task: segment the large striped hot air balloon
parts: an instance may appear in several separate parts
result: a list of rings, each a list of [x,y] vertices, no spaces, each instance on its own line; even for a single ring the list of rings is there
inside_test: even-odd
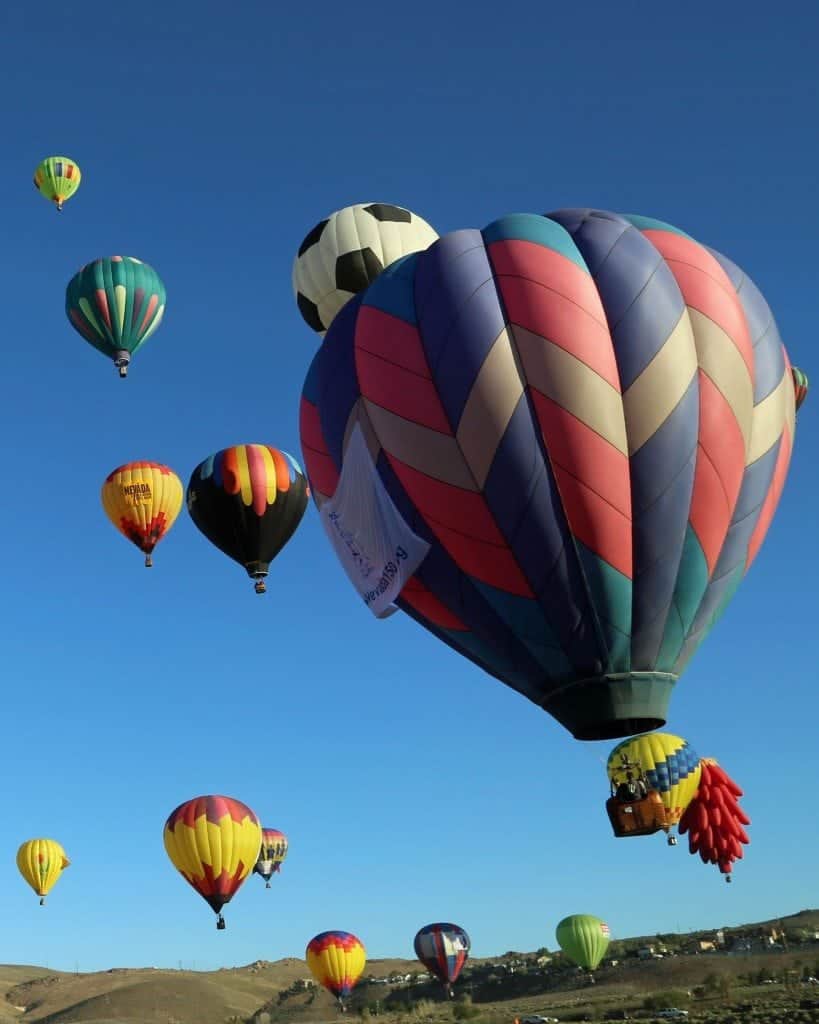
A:
[[[245,444],[221,450],[200,463],[192,473],[187,490],[187,507],[194,524],[217,548],[244,567],[255,583],[256,593],[264,593],[270,563],[291,537],[300,523],[306,507],[308,494],[307,482],[297,462],[287,453],[265,445]]]
[[[79,166],[71,158],[63,156],[54,156],[44,159],[35,170],[33,179],[35,187],[45,198],[54,203],[58,211],[62,212],[64,202],[74,195],[80,185],[82,176]]]
[[[311,939],[306,948],[306,958],[308,967],[318,982],[336,997],[342,1009],[345,1009],[345,1001],[352,991],[361,975],[366,963],[366,952],[360,940],[354,935],[348,932],[335,930],[322,932]]]
[[[183,498],[183,488],[180,478],[168,467],[159,463],[142,461],[124,464],[111,472],[102,486],[101,499],[106,515],[119,532],[138,547],[145,555],[145,567],[152,567],[152,552],[174,523],[181,509]]]
[[[184,878],[206,901],[217,915],[217,929],[224,930],[225,924],[221,910],[233,897],[256,863],[261,841],[261,827],[255,813],[242,802],[225,796],[207,795],[189,800],[177,807],[168,818],[164,826],[163,841],[170,860]]]
[[[794,437],[794,391],[788,359],[770,311],[755,285],[733,262],[661,221],[593,210],[561,210],[544,217],[527,213],[504,217],[482,230],[457,231],[390,266],[341,310],[314,359],[303,388],[300,431],[306,469],[326,532],[360,597],[377,615],[397,606],[444,642],[550,713],[580,740],[626,736],[663,726],[674,684],[738,587],[764,541],[784,485]]]
[[[25,880],[40,898],[40,906],[44,905],[47,894],[56,883],[62,872],[70,863],[61,844],[53,839],[45,838],[37,838],[26,841],[19,847],[16,860],[19,871]]]
[[[152,267],[133,257],[114,256],[95,260],[83,267],[68,284],[66,294],[66,314],[77,332],[96,349],[113,360],[121,377],[125,378],[131,358],[160,325],[165,310],[166,294],[164,285]]]
[[[452,986],[459,976],[468,956],[471,944],[468,934],[460,926],[449,923],[433,923],[420,929],[414,938],[414,949],[417,957],[427,970],[442,982],[448,995],[453,996]]]

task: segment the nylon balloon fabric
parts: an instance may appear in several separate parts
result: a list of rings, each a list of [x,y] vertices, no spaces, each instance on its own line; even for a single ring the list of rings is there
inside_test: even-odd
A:
[[[320,933],[309,942],[305,954],[308,967],[316,980],[336,997],[343,1004],[343,1000],[351,993],[363,971],[366,961],[366,952],[362,943],[354,934],[344,931],[333,930]]]
[[[79,166],[70,158],[63,156],[52,156],[43,160],[35,170],[33,178],[35,188],[47,199],[54,203],[58,211],[62,211],[65,201],[72,197],[80,185],[82,176]]]
[[[101,489],[101,500],[107,516],[116,529],[146,555],[146,566],[152,565],[152,552],[174,523],[182,507],[183,489],[180,479],[170,468],[162,464],[148,461],[138,461],[119,466],[108,475]]]
[[[206,795],[189,800],[177,807],[168,817],[163,832],[164,845],[171,862],[185,879],[217,914],[233,897],[256,863],[261,842],[261,827],[255,813],[241,801],[218,795]]]
[[[302,449],[314,499],[319,506],[333,495],[343,468],[347,441],[358,423],[380,481],[409,528],[431,547],[394,603],[439,639],[553,715],[579,740],[630,736],[664,725],[673,686],[729,601],[760,548],[785,484],[794,436],[794,391],[788,359],[770,310],[756,286],[731,261],[661,221],[594,210],[562,210],[548,215],[520,214],[504,217],[482,230],[458,230],[392,265],[340,311],[307,373],[300,411]]]
[[[220,550],[245,568],[249,576],[257,581],[257,592],[264,593],[263,579],[268,573],[270,563],[289,540],[301,521],[307,504],[308,492],[307,482],[297,462],[285,452],[265,445],[247,444],[223,449],[200,463],[192,473],[187,490],[187,507],[194,524]]]
[[[750,820],[737,803],[744,792],[727,774],[714,758],[702,758],[701,780],[698,792],[683,814],[678,827],[680,834],[688,834],[690,854],[698,854],[704,863],[717,865],[721,873],[730,881],[733,863],[743,857],[742,845],[747,845],[750,841],[744,826],[750,825]]]
[[[268,883],[273,874],[280,872],[282,864],[286,858],[289,844],[287,836],[281,830],[270,828],[263,828],[261,834],[261,845],[256,863],[253,869],[255,873],[259,874]]]
[[[69,282],[66,292],[66,315],[79,334],[99,352],[113,359],[122,377],[126,376],[130,359],[159,327],[165,311],[166,295],[165,287],[155,270],[147,264],[133,257],[115,256],[96,260],[83,267]]]
[[[418,931],[414,940],[414,948],[416,956],[421,963],[451,991],[451,985],[457,980],[467,959],[471,945],[469,937],[463,928],[454,924],[441,922],[425,926]]]
[[[36,838],[23,842],[18,850],[16,860],[18,869],[25,880],[40,898],[40,905],[44,904],[45,898],[57,881],[65,868],[69,866],[70,862],[60,842],[47,838]]]
[[[576,964],[589,970],[595,970],[605,954],[610,942],[610,931],[608,925],[599,918],[585,914],[569,915],[559,922],[556,928],[556,939],[562,951]]]
[[[685,739],[668,733],[649,733],[621,742],[610,752],[606,767],[609,779],[615,786],[625,780],[634,764],[644,773],[648,786],[660,793],[667,816],[666,820],[668,825],[676,824],[696,793],[699,785],[701,776],[700,759]]]

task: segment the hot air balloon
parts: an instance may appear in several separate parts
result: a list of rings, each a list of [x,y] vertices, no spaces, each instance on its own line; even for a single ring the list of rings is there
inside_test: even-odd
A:
[[[806,398],[809,388],[809,383],[807,375],[800,368],[793,366],[792,371],[795,395],[795,406],[797,412]]]
[[[744,826],[750,825],[750,820],[739,806],[738,800],[743,794],[742,790],[713,758],[703,758],[701,762],[701,779],[697,793],[688,805],[679,822],[679,834],[688,834],[690,853],[699,855],[703,862],[718,865],[720,871],[725,877],[726,882],[731,882],[732,862],[743,857],[742,844],[747,845],[750,841]]]
[[[270,879],[274,873],[280,872],[281,865],[286,858],[288,850],[288,840],[286,835],[277,829],[263,828],[262,833],[261,846],[257,860],[253,870],[265,880],[266,888],[270,888]]]
[[[564,210],[542,217],[527,213],[505,217],[482,230],[456,231],[389,267],[340,311],[312,363],[303,388],[299,425],[306,469],[323,524],[360,598],[376,615],[395,604],[439,639],[547,711],[580,740],[629,736],[664,725],[674,684],[740,584],[763,542],[784,486],[794,435],[794,392],[785,353],[769,308],[755,286],[731,261],[661,221],[590,210]]]
[[[608,926],[599,918],[586,914],[570,915],[560,921],[556,929],[556,939],[562,951],[577,965],[592,971],[599,965],[609,945],[610,933]]]
[[[200,463],[192,473],[187,490],[187,508],[196,526],[216,547],[243,566],[254,581],[256,593],[264,593],[270,563],[294,533],[304,514],[309,493],[306,480],[297,462],[285,452],[261,444],[246,444],[223,449]]]
[[[44,905],[46,897],[59,878],[62,871],[71,864],[61,844],[53,839],[37,838],[26,841],[19,847],[16,860],[19,871],[25,880],[40,898],[40,906]]]
[[[336,997],[342,1010],[346,1009],[345,1001],[355,986],[366,964],[366,952],[360,940],[353,934],[343,931],[325,931],[315,936],[308,944],[306,950],[307,965],[316,980]]]
[[[126,377],[131,357],[158,328],[164,314],[166,302],[165,288],[157,273],[147,264],[133,257],[114,256],[97,260],[84,266],[68,283],[66,295],[66,313],[73,326],[95,349],[112,359],[122,378]]]
[[[669,733],[649,733],[623,741],[614,748],[609,756],[606,767],[613,795],[607,802],[607,808],[616,836],[652,834],[662,828],[667,833],[669,845],[676,845],[676,838],[670,834],[671,827],[676,825],[697,791],[700,781],[701,770],[699,757],[684,739]]]
[[[79,166],[70,158],[62,156],[53,156],[45,159],[39,164],[35,170],[33,179],[35,187],[44,197],[55,204],[58,212],[62,212],[64,202],[72,196],[78,190],[81,180],[81,172]]]
[[[292,280],[298,306],[304,321],[322,337],[337,313],[350,298],[364,289],[388,266],[409,253],[425,249],[438,238],[437,233],[419,216],[404,208],[388,204],[372,203],[351,205],[335,212],[312,228],[301,244],[293,265]]]
[[[124,464],[111,472],[102,486],[101,499],[106,514],[115,527],[144,553],[146,567],[152,567],[152,552],[174,523],[182,506],[183,490],[181,480],[170,468],[159,463],[143,461]]]
[[[164,827],[163,839],[167,854],[173,864],[186,880],[206,901],[217,915],[217,929],[222,930],[226,926],[220,909],[233,897],[256,863],[261,841],[261,829],[257,816],[242,802],[225,796],[207,795],[189,800],[177,807],[168,818]]]
[[[423,927],[417,933],[414,940],[414,947],[416,956],[426,969],[444,984],[447,993],[451,998],[453,994],[452,986],[459,976],[468,956],[471,944],[468,934],[460,926],[449,923],[434,923]]]

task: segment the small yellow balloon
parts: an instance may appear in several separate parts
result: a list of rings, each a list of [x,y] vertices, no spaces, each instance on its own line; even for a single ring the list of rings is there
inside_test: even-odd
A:
[[[53,839],[37,838],[26,841],[19,847],[17,855],[17,865],[22,876],[40,898],[40,905],[44,904],[46,896],[59,878],[62,872],[70,863],[61,844]]]
[[[53,156],[45,159],[39,164],[34,173],[34,185],[43,196],[54,203],[60,212],[65,201],[75,194],[79,187],[82,175],[79,166],[67,156]]]
[[[124,464],[110,473],[102,487],[101,498],[104,509],[109,519],[119,532],[137,546],[146,555],[145,566],[152,566],[152,552],[174,523],[182,507],[183,491],[181,479],[168,467],[159,463],[141,461]]]

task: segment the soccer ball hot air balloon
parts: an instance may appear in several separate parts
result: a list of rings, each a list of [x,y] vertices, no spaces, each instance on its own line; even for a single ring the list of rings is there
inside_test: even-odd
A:
[[[335,212],[312,228],[301,244],[293,264],[292,281],[299,309],[307,325],[323,336],[339,310],[354,295],[362,291],[388,266],[407,254],[426,248],[439,237],[426,221],[410,211],[394,205],[378,203],[352,205]]]
[[[352,991],[361,975],[366,963],[366,952],[360,940],[353,934],[343,931],[326,931],[315,936],[308,944],[306,950],[307,965],[317,981],[335,996],[344,1011],[345,1001]]]
[[[676,838],[670,834],[671,827],[677,824],[697,791],[701,774],[700,758],[684,739],[669,733],[648,733],[621,742],[610,753],[606,767],[613,795],[607,802],[607,809],[617,837],[650,834],[662,829],[667,833],[669,845],[676,845]]]
[[[59,842],[46,838],[37,838],[26,841],[19,847],[16,860],[18,869],[25,880],[40,898],[40,906],[44,905],[46,897],[59,878],[63,870],[71,864]]]
[[[460,926],[449,923],[433,923],[420,929],[414,938],[414,948],[416,956],[432,975],[436,977],[444,984],[447,994],[451,997],[453,993],[452,986],[459,976],[468,956],[471,944],[468,934]]]
[[[66,314],[77,332],[98,351],[112,359],[122,378],[126,377],[131,358],[160,325],[165,310],[166,294],[164,285],[152,267],[133,257],[114,256],[97,260],[84,266],[69,282],[66,293]]]
[[[610,942],[610,932],[608,926],[599,918],[586,914],[570,915],[560,921],[556,929],[556,939],[562,951],[577,965],[591,971],[595,970],[604,956]]]
[[[703,758],[701,762],[701,778],[697,793],[689,804],[679,822],[679,834],[688,834],[690,853],[699,855],[703,863],[716,864],[727,882],[731,882],[732,865],[735,860],[743,858],[742,845],[747,845],[750,841],[744,826],[750,825],[750,820],[739,806],[738,800],[743,794],[742,790],[713,758]]]
[[[174,810],[165,823],[163,837],[165,848],[172,863],[189,884],[203,897],[217,915],[217,930],[226,928],[221,910],[233,897],[257,861],[261,840],[261,829],[257,816],[242,802],[225,796],[205,795],[185,802]]]
[[[277,829],[263,828],[261,845],[257,861],[253,870],[265,880],[266,888],[270,888],[270,879],[274,873],[279,873],[288,851],[288,840],[286,835]]]
[[[580,740],[630,736],[664,725],[674,684],[738,587],[763,542],[784,486],[794,437],[794,393],[788,360],[770,311],[755,285],[731,261],[661,221],[590,210],[564,210],[544,216],[525,214],[503,217],[483,230],[457,230],[387,269],[340,311],[308,371],[302,394],[300,429],[306,470],[325,530],[360,597],[376,615],[396,605],[445,643],[547,711]]]
[[[45,159],[37,166],[33,178],[35,187],[45,198],[54,203],[58,211],[62,212],[64,202],[72,196],[79,187],[82,175],[79,166],[70,158],[63,156],[53,156]]]
[[[198,465],[191,475],[187,491],[187,508],[195,525],[216,547],[244,567],[255,583],[256,593],[264,593],[270,563],[284,546],[298,527],[306,508],[308,493],[307,482],[297,462],[287,453],[265,445],[247,444],[221,450]]]
[[[120,466],[109,474],[102,487],[101,498],[106,515],[115,527],[144,553],[146,567],[152,567],[152,552],[174,523],[181,509],[183,498],[183,487],[180,479],[168,466],[152,462],[132,462]]]

